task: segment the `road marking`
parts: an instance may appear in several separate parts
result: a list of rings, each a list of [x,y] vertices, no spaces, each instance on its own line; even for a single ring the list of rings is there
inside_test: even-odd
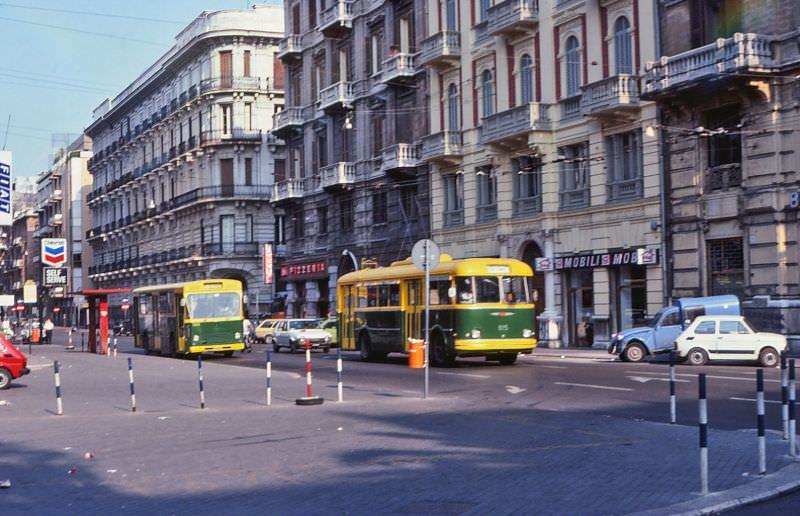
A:
[[[742,401],[755,402],[758,400],[749,398],[733,397],[728,398],[731,400]],[[776,400],[764,400],[765,403],[781,404],[783,402]]]
[[[511,394],[518,394],[527,390],[527,389],[516,386],[510,385],[506,385],[505,387],[506,391],[510,393]]]
[[[669,378],[655,377],[630,376],[628,377],[629,379],[640,383],[646,383],[653,380],[657,381],[670,382]],[[674,381],[681,383],[688,383],[690,380],[682,379],[677,379]]]
[[[607,390],[624,391],[631,392],[635,390],[630,388],[615,387],[599,385],[589,384],[572,383],[564,382],[554,382],[555,385],[569,386],[590,388]]]
[[[437,374],[442,375],[450,375],[470,377],[475,378],[485,379],[492,378],[488,375],[474,374],[469,373],[447,372],[441,371],[437,371]]]
[[[537,364],[533,367],[540,368],[559,369],[567,369],[567,367],[565,366],[559,366],[547,365]]]
[[[732,377],[726,376],[708,375],[707,373],[707,378],[730,380],[746,381],[751,382],[755,380],[755,377]],[[668,373],[651,372],[643,371],[626,371],[626,372],[639,374],[658,375],[667,375]],[[698,373],[676,373],[676,376],[680,376],[696,378]],[[770,379],[765,378],[764,381],[771,383],[780,383],[780,380]]]

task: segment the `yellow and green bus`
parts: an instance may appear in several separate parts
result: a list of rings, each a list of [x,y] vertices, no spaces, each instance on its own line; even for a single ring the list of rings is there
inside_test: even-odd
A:
[[[430,273],[430,362],[436,366],[452,366],[457,357],[483,356],[488,360],[497,360],[504,365],[514,364],[519,352],[531,352],[535,347],[535,313],[531,290],[532,268],[516,259],[484,258],[455,259],[443,254],[439,265]],[[408,352],[409,338],[424,339],[424,273],[408,259],[384,267],[360,270],[343,275],[338,281],[339,338],[343,350],[359,350],[363,360],[378,360],[393,352]]]
[[[240,281],[227,279],[213,279],[138,288],[133,290],[133,301],[135,345],[149,354],[155,353],[168,356],[179,355],[194,355],[206,352],[215,352],[230,356],[236,351],[244,350],[243,321],[243,289]]]

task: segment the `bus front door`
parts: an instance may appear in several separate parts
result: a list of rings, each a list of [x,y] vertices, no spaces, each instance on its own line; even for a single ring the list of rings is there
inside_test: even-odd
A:
[[[340,320],[342,321],[340,332],[340,346],[345,350],[355,350],[356,346],[354,333],[356,301],[356,286],[348,286],[343,289],[344,296],[342,301],[344,309],[341,312]]]
[[[404,313],[404,349],[408,352],[408,338],[418,339],[422,339],[422,330],[421,325],[424,309],[422,286],[420,280],[410,280],[405,283],[405,301],[403,313]]]

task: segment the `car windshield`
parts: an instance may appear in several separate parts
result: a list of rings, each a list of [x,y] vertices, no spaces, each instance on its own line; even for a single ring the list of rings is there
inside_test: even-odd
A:
[[[666,308],[660,308],[654,315],[649,318],[645,319],[645,326],[656,327],[659,321],[666,310]]]
[[[241,308],[240,295],[235,292],[223,292],[219,293],[197,294],[191,294],[187,296],[187,304],[189,312],[189,317],[193,319],[204,318],[237,317],[241,315]]]
[[[301,320],[297,321],[290,321],[289,326],[290,329],[300,330],[301,329],[311,329],[317,327],[317,321],[313,320]]]

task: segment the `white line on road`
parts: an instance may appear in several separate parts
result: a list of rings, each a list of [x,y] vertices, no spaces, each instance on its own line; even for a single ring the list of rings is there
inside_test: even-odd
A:
[[[728,398],[731,400],[742,401],[754,402],[758,401],[755,399],[747,398],[733,397]],[[776,400],[764,400],[765,403],[781,404],[783,402]]]
[[[624,391],[634,391],[634,389],[629,388],[615,387],[599,385],[589,384],[585,384],[562,382],[554,382],[555,385],[569,386],[590,388],[607,390]]]
[[[437,371],[437,374],[442,375],[450,375],[470,377],[475,378],[485,379],[492,378],[488,375],[474,374],[469,373],[447,372],[441,371]]]
[[[655,380],[655,381],[670,382],[669,378],[655,377],[631,376],[627,376],[630,380],[641,383],[646,383]],[[690,380],[682,379],[676,379],[675,381],[679,383],[688,383]]]
[[[512,385],[506,385],[505,387],[506,391],[510,393],[511,394],[518,394],[527,390],[527,389]]]
[[[732,377],[726,376],[708,375],[708,373],[705,377],[715,379],[731,380],[746,381],[751,382],[755,380],[755,377]],[[665,376],[667,373],[640,371],[627,371],[625,372],[638,374],[657,375],[661,375]],[[697,377],[697,373],[676,373],[676,376],[693,377]],[[770,379],[765,379],[764,382],[775,383],[780,383],[780,380]]]
[[[535,364],[535,366],[533,367],[540,368],[559,369],[567,369],[567,367],[565,366],[557,366],[549,365]]]

